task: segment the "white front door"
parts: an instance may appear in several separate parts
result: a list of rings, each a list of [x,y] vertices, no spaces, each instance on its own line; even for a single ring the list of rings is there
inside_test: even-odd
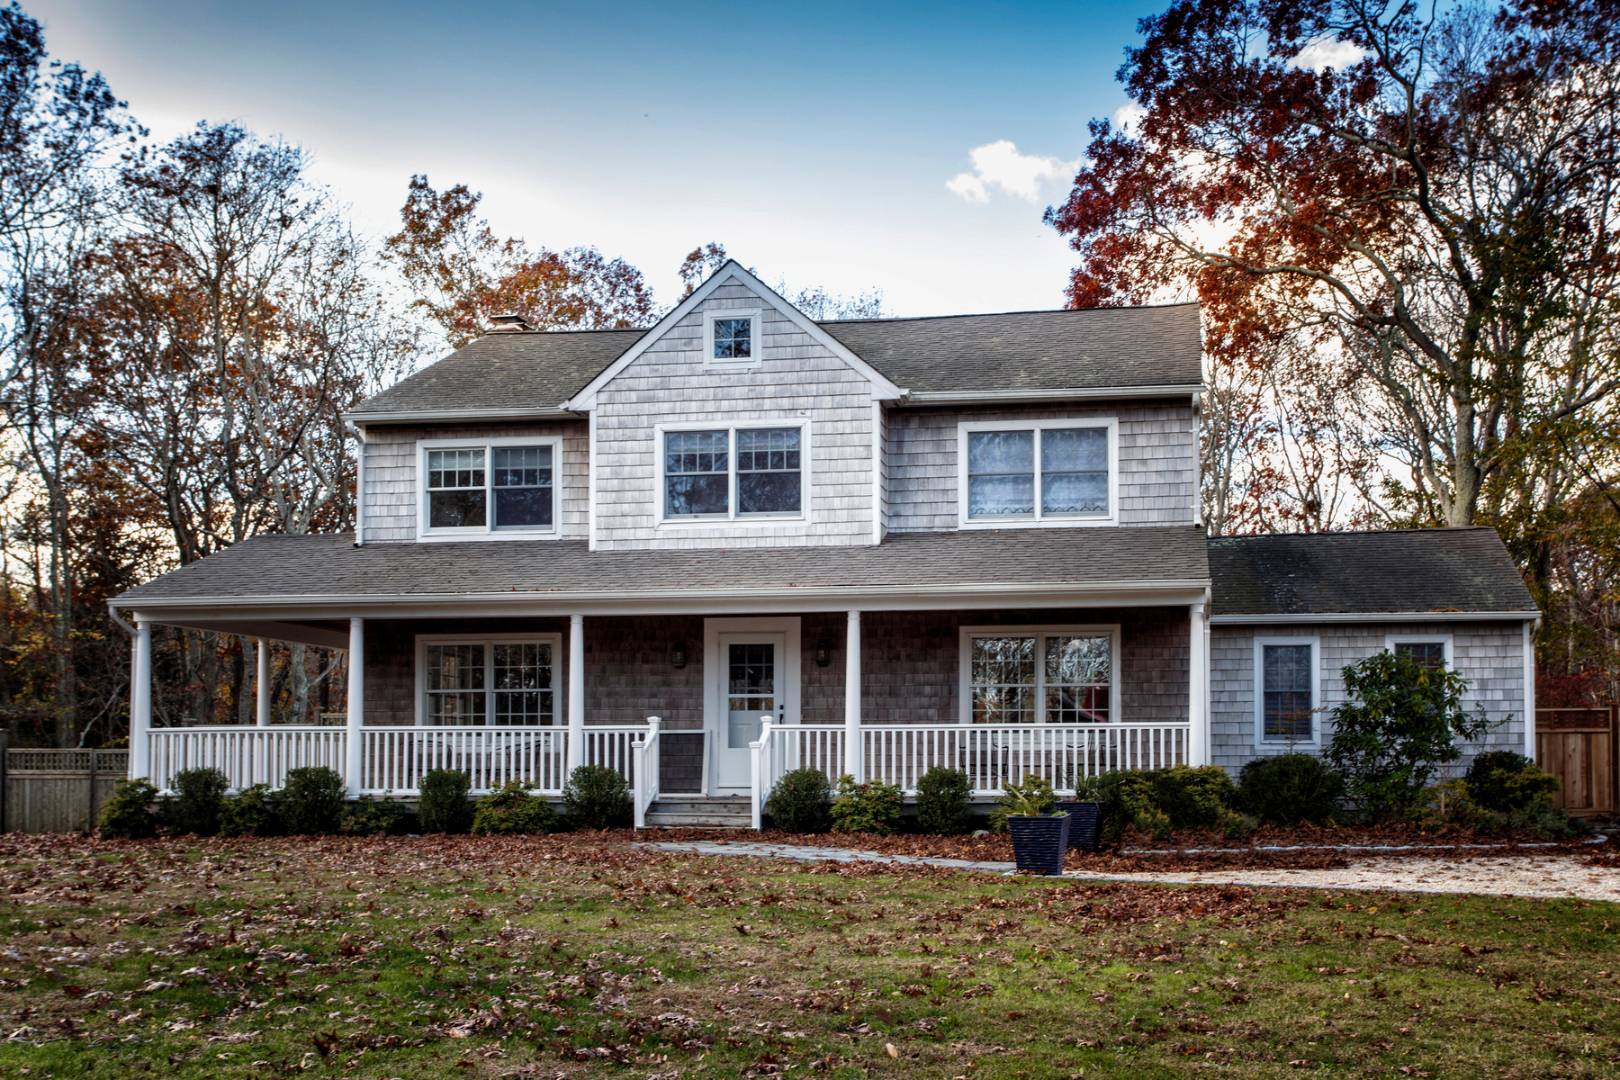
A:
[[[774,722],[798,722],[798,619],[706,619],[706,725],[712,757],[711,793],[732,794],[748,791],[752,781],[750,744],[759,738],[763,717],[771,716]]]

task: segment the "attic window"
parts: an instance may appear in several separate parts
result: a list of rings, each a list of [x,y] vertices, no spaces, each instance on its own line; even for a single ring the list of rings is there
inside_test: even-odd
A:
[[[760,312],[723,310],[704,315],[706,362],[721,364],[750,363],[759,360]]]

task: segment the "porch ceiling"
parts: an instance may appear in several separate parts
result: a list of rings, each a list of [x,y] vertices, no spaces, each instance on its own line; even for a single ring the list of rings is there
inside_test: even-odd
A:
[[[1190,527],[1034,529],[914,534],[889,537],[881,545],[592,552],[584,542],[556,541],[354,544],[349,536],[259,536],[119,595],[112,605],[125,610],[185,609],[238,618],[296,609],[330,612],[387,607],[422,609],[467,604],[561,610],[580,604],[643,606],[657,602],[703,603],[720,610],[747,601],[816,601],[827,607],[884,601],[891,607],[936,600],[956,603],[976,594],[995,604],[1028,603],[1032,599],[1171,602],[1208,591],[1209,569],[1203,532]]]

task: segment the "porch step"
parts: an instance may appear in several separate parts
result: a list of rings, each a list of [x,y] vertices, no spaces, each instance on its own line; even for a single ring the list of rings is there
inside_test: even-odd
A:
[[[687,828],[749,828],[751,824],[751,810],[747,797],[691,797],[658,798],[648,809],[645,820],[648,827]]]

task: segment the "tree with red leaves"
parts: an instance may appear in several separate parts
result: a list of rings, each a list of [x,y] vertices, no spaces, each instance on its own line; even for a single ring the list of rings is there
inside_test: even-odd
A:
[[[1183,0],[1141,23],[1144,38],[1119,73],[1140,113],[1122,129],[1100,120],[1071,194],[1047,216],[1081,256],[1068,292],[1077,307],[1136,302],[1190,285],[1203,301],[1215,364],[1264,369],[1279,349],[1302,362],[1291,381],[1337,382],[1348,396],[1329,404],[1330,415],[1353,406],[1377,460],[1401,463],[1392,483],[1369,479],[1362,494],[1384,502],[1386,520],[1460,525],[1508,516],[1528,499],[1544,505],[1595,474],[1616,476],[1611,426],[1620,379],[1620,263],[1613,246],[1620,192],[1620,18],[1601,0],[1516,0],[1498,9],[1342,0]],[[1524,484],[1528,461],[1552,455],[1585,459],[1559,476]]]

